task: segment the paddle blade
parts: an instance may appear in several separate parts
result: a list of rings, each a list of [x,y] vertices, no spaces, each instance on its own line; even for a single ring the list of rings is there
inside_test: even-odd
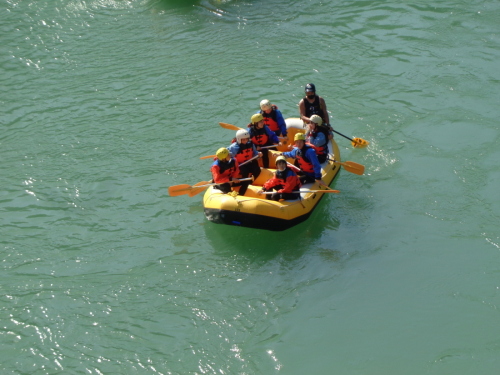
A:
[[[365,166],[361,164],[356,163],[351,161],[347,161],[347,162],[340,163],[344,168],[347,171],[351,173],[359,175],[363,175],[364,174]]]
[[[361,138],[355,137],[354,137],[351,143],[353,147],[362,148],[367,147],[369,144],[369,142]]]
[[[219,121],[219,125],[223,128],[230,130],[238,131],[239,130],[243,128],[241,128],[231,124],[220,122]]]
[[[177,185],[169,187],[168,190],[169,195],[174,197],[175,196],[184,195],[189,193],[191,189],[191,185],[185,184],[180,184],[182,185]]]
[[[210,182],[208,181],[202,181],[192,186],[191,191],[188,193],[190,198],[200,193],[205,190],[209,185],[210,187]],[[204,186],[199,186],[202,185]]]

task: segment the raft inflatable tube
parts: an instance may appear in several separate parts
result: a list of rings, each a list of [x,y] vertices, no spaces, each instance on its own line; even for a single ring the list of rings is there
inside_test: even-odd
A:
[[[278,202],[266,199],[265,195],[256,194],[267,180],[272,177],[276,167],[275,162],[276,156],[273,151],[269,152],[270,169],[261,168],[261,174],[248,188],[244,196],[225,194],[212,186],[208,188],[203,197],[203,205],[206,218],[214,223],[278,231],[286,230],[306,220],[311,214],[326,193],[315,193],[307,192],[301,193],[301,199],[282,201]],[[288,132],[288,143],[278,147],[280,152],[289,151],[289,144],[293,145],[293,140],[296,133],[305,131],[302,120],[298,118],[290,118],[285,120]],[[341,167],[330,160],[326,160],[322,165],[322,180],[329,186],[337,175]],[[339,149],[333,138],[329,145],[329,159],[341,161]],[[315,182],[303,184],[300,191],[309,190],[324,190],[326,189]],[[294,159],[287,159],[290,163],[294,164]]]

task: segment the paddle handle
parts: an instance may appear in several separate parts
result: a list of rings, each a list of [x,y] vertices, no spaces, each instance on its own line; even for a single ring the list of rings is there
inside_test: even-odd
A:
[[[229,130],[233,130],[237,131],[242,129],[244,129],[237,126],[230,124],[222,122],[219,122],[219,125],[224,128]],[[277,138],[282,139],[286,138],[288,137],[279,137]]]
[[[348,137],[341,133],[337,131],[332,129],[332,131],[351,141],[354,148],[355,147],[361,147],[359,148],[367,147],[369,144],[369,142],[363,139],[355,137],[354,139]]]
[[[213,186],[221,184],[219,183],[212,183],[208,184],[196,186],[193,186],[192,189],[197,189],[199,188]],[[253,180],[253,177],[247,177],[249,178],[245,178],[239,179],[240,182],[243,181]]]
[[[258,158],[260,156],[258,155],[255,156],[248,160],[240,164],[239,163],[239,167],[240,167]]]
[[[221,184],[219,183],[210,183],[210,184],[195,186],[191,187],[194,189],[200,188],[203,187],[207,187]],[[243,181],[253,180],[253,177],[247,177],[249,178],[245,178],[239,179],[240,182]]]
[[[345,167],[350,165],[347,164],[351,162],[343,162],[337,161],[334,159],[328,159],[328,160],[333,162],[334,164],[338,164],[343,166]]]
[[[333,129],[332,130],[332,131],[351,141],[352,142],[354,142],[354,140],[337,131]]]
[[[215,155],[206,155],[208,156],[204,156],[200,157],[201,160],[206,159],[214,158],[217,156]],[[274,147],[278,147],[275,145],[271,145],[269,146],[265,146],[261,147],[261,149],[265,149]],[[254,159],[250,159],[249,161],[252,160]],[[244,163],[240,164],[240,165],[244,165],[242,164]]]
[[[267,149],[279,146],[277,145],[271,145],[267,146],[262,146],[259,148],[263,149]]]
[[[259,157],[258,155],[244,162],[239,165],[240,166],[244,165],[254,160]],[[217,156],[215,155],[210,155],[206,156],[200,157],[200,159],[205,159],[214,158]]]
[[[212,159],[216,157],[216,155],[206,155],[208,156],[203,156],[199,158],[201,159]]]
[[[287,161],[288,162],[286,162],[289,167],[295,171],[298,172],[302,171],[301,169],[296,166],[292,164]]]
[[[249,178],[245,178],[239,179],[240,182],[243,181],[253,180],[253,177],[247,177]]]
[[[340,193],[340,191],[338,190],[303,190],[299,191],[293,191],[290,193]],[[277,192],[263,192],[259,194],[268,195],[270,195],[275,193]]]

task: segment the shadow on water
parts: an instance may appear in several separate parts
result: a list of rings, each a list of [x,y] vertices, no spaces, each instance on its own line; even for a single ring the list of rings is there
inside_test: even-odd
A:
[[[278,232],[216,224],[206,221],[204,227],[206,238],[217,253],[231,255],[240,254],[251,257],[259,258],[262,260],[270,260],[280,256],[284,256],[290,259],[295,259],[299,258],[309,249],[316,246],[316,241],[320,240],[325,230],[336,231],[341,223],[331,213],[331,203],[323,200],[308,219],[304,222],[287,230]],[[334,239],[332,239],[332,245],[334,245]]]
[[[149,2],[150,6],[157,8],[167,9],[182,8],[186,8],[199,5],[203,6],[210,7],[219,6],[230,2],[234,0],[150,0]]]
[[[150,6],[157,8],[164,9],[164,10],[178,8],[186,8],[194,6],[200,4],[201,0],[150,0],[149,2]]]

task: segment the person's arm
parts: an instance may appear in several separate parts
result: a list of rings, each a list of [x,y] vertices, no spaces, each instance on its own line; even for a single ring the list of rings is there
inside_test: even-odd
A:
[[[304,122],[308,122],[310,121],[309,117],[306,117],[305,112],[306,114],[305,102],[304,104],[304,99],[301,99],[300,103],[299,101],[299,111],[300,117]]]
[[[320,97],[320,105],[323,111],[323,113],[325,117],[323,120],[325,123],[324,125],[328,128],[329,133],[328,138],[330,141],[333,137],[333,128],[330,123],[330,121],[329,114],[327,110],[326,103],[322,97]]]
[[[287,132],[286,123],[280,110],[276,110],[276,115],[278,126],[280,129],[282,136],[286,137],[287,136]]]
[[[230,156],[233,158],[236,157],[237,154],[239,150],[239,144],[237,143],[232,143],[231,145],[227,147],[228,151],[230,152]]]
[[[211,170],[214,182],[218,184],[221,184],[226,183],[230,181],[228,177],[229,176],[225,176],[220,173],[220,169],[218,165],[217,164],[213,164],[215,165],[212,165]]]
[[[234,159],[235,166],[235,170],[233,175],[231,177],[233,182],[239,182],[239,179],[237,177],[240,173],[238,160]]]
[[[263,184],[263,191],[271,191],[273,187],[277,185],[280,182],[275,178],[277,177],[273,176]]]
[[[287,161],[288,168],[289,168],[295,172],[296,173],[301,172],[301,169],[298,167],[288,162]]]
[[[278,193],[290,193],[298,186],[296,185],[300,185],[300,181],[299,179],[295,173],[291,171],[289,171],[288,175],[287,175],[283,189],[278,190]]]
[[[323,120],[325,124],[325,126],[330,126],[330,122],[329,115],[326,104],[325,100],[321,97],[319,97],[320,101],[320,106],[323,112],[324,116]]]
[[[322,177],[321,170],[321,166],[319,162],[315,151],[312,148],[307,151],[307,156],[313,165],[314,175],[315,179],[321,181]]]
[[[293,151],[283,152],[280,154],[284,156],[287,158],[296,158],[296,153],[297,155],[298,150],[299,149],[295,148],[291,150]]]
[[[316,147],[320,147],[326,144],[327,141],[323,132],[318,132],[315,138],[311,137],[309,138],[308,142]]]
[[[255,144],[252,144],[252,157],[254,157],[258,155],[259,153],[256,148]]]
[[[266,126],[265,125],[266,133],[267,135],[270,140],[273,144],[279,144],[280,142],[276,134],[272,131]]]

